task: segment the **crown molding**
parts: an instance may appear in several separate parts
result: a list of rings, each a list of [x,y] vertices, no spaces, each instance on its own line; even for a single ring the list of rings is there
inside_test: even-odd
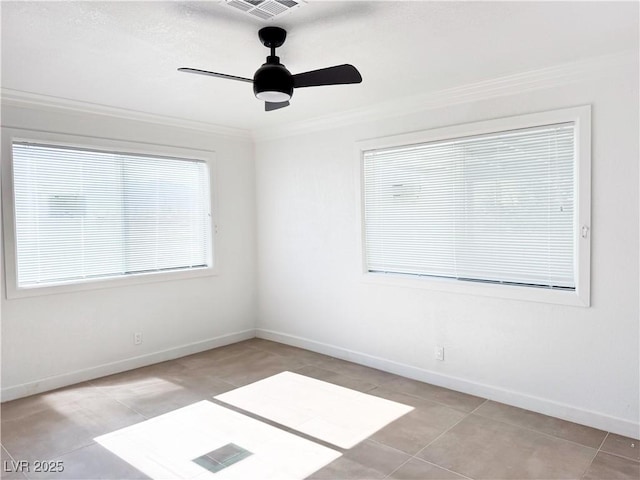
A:
[[[271,127],[252,130],[253,139],[257,142],[309,133],[348,126],[357,123],[362,123],[408,115],[453,105],[512,95],[535,90],[554,87],[582,81],[586,78],[594,78],[619,73],[623,68],[631,66],[638,68],[638,60],[637,51],[626,51],[620,53],[592,58],[516,74],[508,75],[451,88],[397,99],[322,117]]]
[[[251,134],[249,130],[190,120],[175,117],[159,115],[87,102],[80,101],[59,97],[44,95],[1,87],[0,92],[0,98],[2,105],[13,106],[23,108],[36,108],[42,110],[62,111],[78,113],[99,115],[160,125],[187,129],[236,138],[251,139]]]
[[[253,130],[237,128],[167,116],[153,114],[103,105],[5,88],[0,88],[0,99],[3,105],[50,110],[86,113],[205,132],[233,138],[250,139],[256,142],[293,136],[417,113],[453,105],[490,99],[579,82],[587,78],[595,78],[619,73],[623,68],[633,66],[637,71],[638,65],[637,51],[627,51],[618,53],[495,78],[464,85],[402,98],[301,121],[282,124],[275,127],[258,128]]]

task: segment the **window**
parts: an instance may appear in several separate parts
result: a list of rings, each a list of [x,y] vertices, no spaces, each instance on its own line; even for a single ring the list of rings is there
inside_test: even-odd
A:
[[[588,270],[588,255],[585,266],[584,251],[589,245],[579,246],[580,241],[588,240],[588,204],[580,206],[579,193],[580,177],[588,190],[587,144],[579,138],[580,128],[583,135],[588,111],[577,109],[533,118],[521,117],[423,133],[407,137],[368,143],[362,146],[363,211],[365,268],[367,273],[449,279],[578,293],[585,305],[586,275],[580,276],[580,269]],[[385,145],[373,148],[378,142]]]
[[[16,282],[18,289],[24,289],[146,274],[202,269],[212,266],[210,198],[208,166],[204,161],[102,151],[13,141],[12,145]]]

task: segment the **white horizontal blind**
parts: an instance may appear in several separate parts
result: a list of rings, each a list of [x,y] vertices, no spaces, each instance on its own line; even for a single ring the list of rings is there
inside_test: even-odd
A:
[[[575,289],[574,254],[575,140],[573,123],[559,124],[364,152],[364,202],[366,263],[369,271],[448,277],[460,279],[570,289]]]
[[[205,162],[189,160],[115,153],[22,143],[13,143],[13,163],[18,287],[41,286],[104,277],[115,277],[133,274],[207,267],[211,264],[211,231],[208,171]]]

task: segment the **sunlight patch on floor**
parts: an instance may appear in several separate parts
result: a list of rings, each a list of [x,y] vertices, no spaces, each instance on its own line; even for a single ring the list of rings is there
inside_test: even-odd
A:
[[[342,448],[351,448],[391,422],[412,410],[413,407],[402,404],[290,372],[284,372],[217,396],[216,399]]]
[[[340,456],[339,452],[299,437],[208,401],[203,401],[96,438],[95,441],[153,479],[284,479],[303,479]],[[216,459],[212,452],[227,448],[230,443],[249,453],[237,461]],[[219,468],[212,468],[216,461],[226,463]]]

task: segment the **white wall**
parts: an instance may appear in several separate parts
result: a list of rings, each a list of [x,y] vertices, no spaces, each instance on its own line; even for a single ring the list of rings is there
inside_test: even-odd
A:
[[[2,401],[20,396],[213,347],[253,336],[256,316],[255,199],[253,146],[249,137],[233,137],[106,116],[66,112],[48,108],[24,108],[2,105],[2,126],[29,129],[37,136],[37,130],[134,142],[216,151],[219,231],[214,242],[220,275],[186,280],[161,282],[7,300],[2,291]],[[143,332],[144,343],[139,346],[133,346],[133,332]],[[7,171],[3,162],[3,175]]]
[[[559,81],[557,85],[500,97],[492,94],[487,98],[419,112],[286,137],[266,138],[256,144],[256,172],[258,216],[259,335],[321,351],[436,383],[628,435],[638,436],[639,397],[639,309],[638,86],[637,51],[631,62],[575,82]],[[590,308],[555,305],[367,283],[362,281],[359,251],[360,231],[357,208],[358,184],[354,143],[360,140],[463,123],[581,105],[592,104],[592,304]],[[433,358],[434,345],[444,345],[447,359],[440,363]]]

